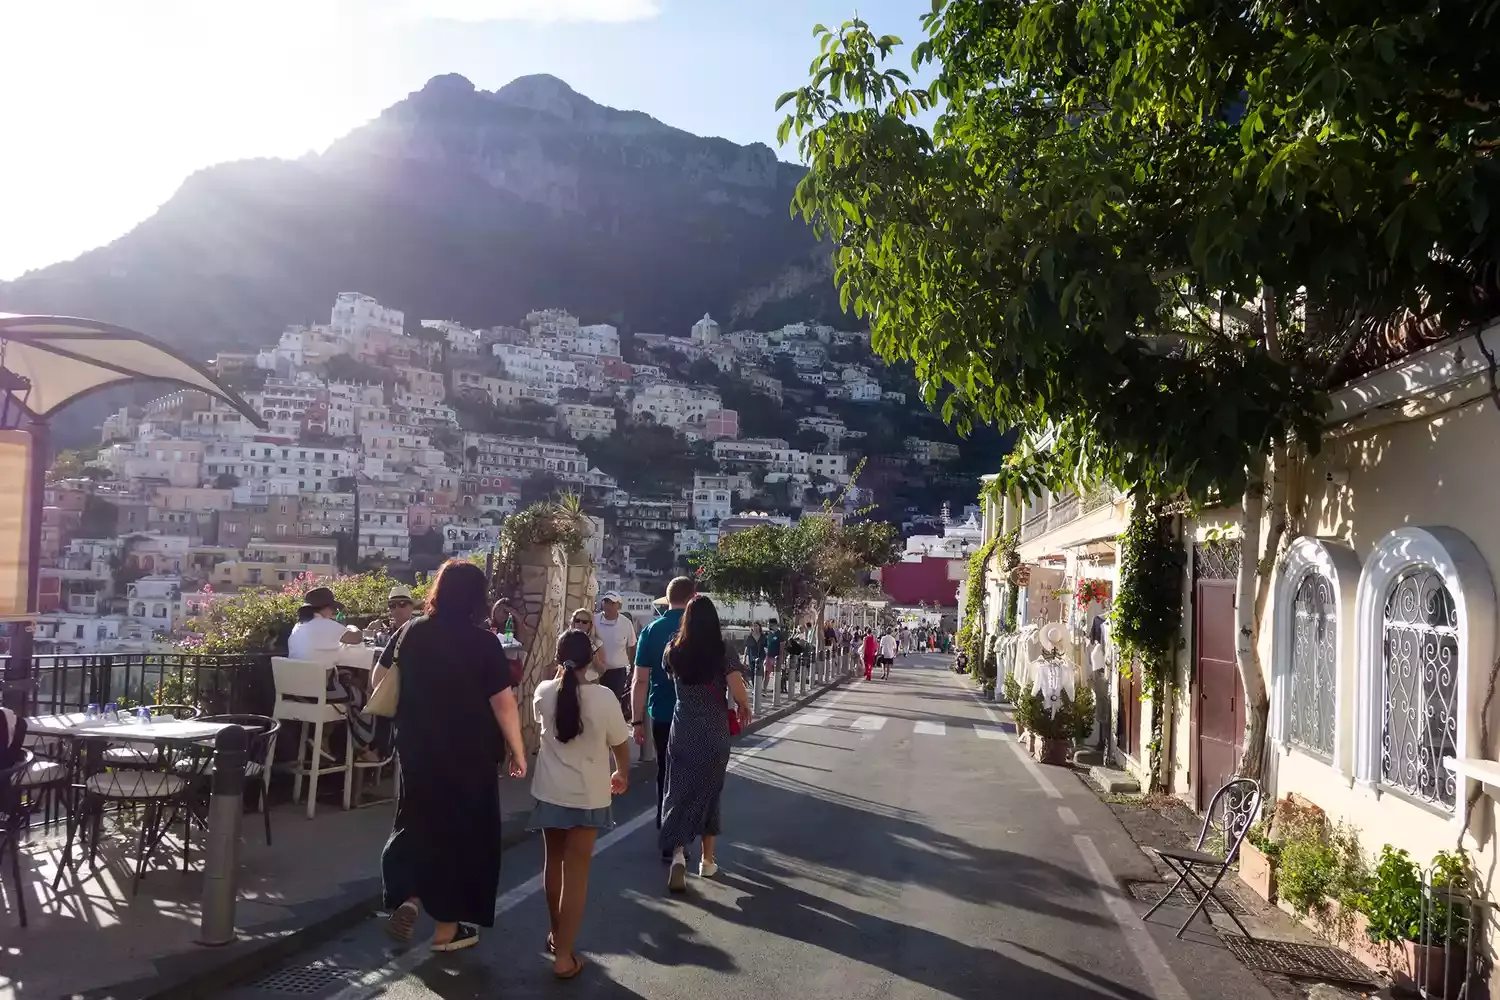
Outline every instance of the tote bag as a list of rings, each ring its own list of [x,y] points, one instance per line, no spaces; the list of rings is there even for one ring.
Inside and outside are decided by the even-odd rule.
[[[396,636],[391,665],[382,676],[380,681],[373,690],[364,708],[364,714],[379,717],[392,718],[396,715],[400,696],[400,672],[399,655],[400,649],[411,623],[407,624]]]

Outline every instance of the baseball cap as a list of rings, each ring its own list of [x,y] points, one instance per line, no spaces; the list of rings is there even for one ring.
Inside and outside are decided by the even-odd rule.
[[[601,596],[600,600],[603,602],[607,601],[619,604],[623,603],[620,594],[616,591],[608,591]]]

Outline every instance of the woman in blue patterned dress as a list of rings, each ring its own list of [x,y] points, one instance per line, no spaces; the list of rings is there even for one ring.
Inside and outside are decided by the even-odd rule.
[[[721,831],[720,802],[729,760],[730,738],[728,699],[732,697],[741,726],[750,722],[750,701],[740,667],[724,643],[716,607],[707,596],[699,595],[690,601],[678,630],[664,654],[663,663],[674,682],[677,695],[668,747],[665,796],[659,845],[664,854],[670,852],[669,888],[673,893],[686,891],[685,847],[700,836],[703,843],[699,877],[716,875],[716,840]]]

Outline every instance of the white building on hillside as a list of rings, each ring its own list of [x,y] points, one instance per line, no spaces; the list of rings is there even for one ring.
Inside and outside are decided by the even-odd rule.
[[[699,525],[719,521],[730,516],[732,509],[731,499],[732,494],[729,476],[695,474],[691,505],[691,513],[694,522]]]
[[[421,326],[438,331],[442,334],[451,351],[466,354],[475,354],[479,351],[480,336],[477,331],[470,330],[451,320],[421,320]]]
[[[337,295],[331,314],[330,326],[336,336],[351,338],[368,331],[378,331],[394,336],[404,335],[404,313],[400,310],[384,307],[372,297],[358,293],[344,292]]]
[[[558,425],[575,440],[586,438],[602,438],[610,436],[616,430],[616,416],[613,408],[586,404],[564,403],[557,406],[556,410]]]

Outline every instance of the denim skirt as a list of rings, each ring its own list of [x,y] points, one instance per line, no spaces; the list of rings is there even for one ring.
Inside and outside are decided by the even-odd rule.
[[[587,828],[606,829],[612,828],[614,824],[611,807],[592,809],[569,807],[538,801],[532,812],[527,826],[528,830]]]

